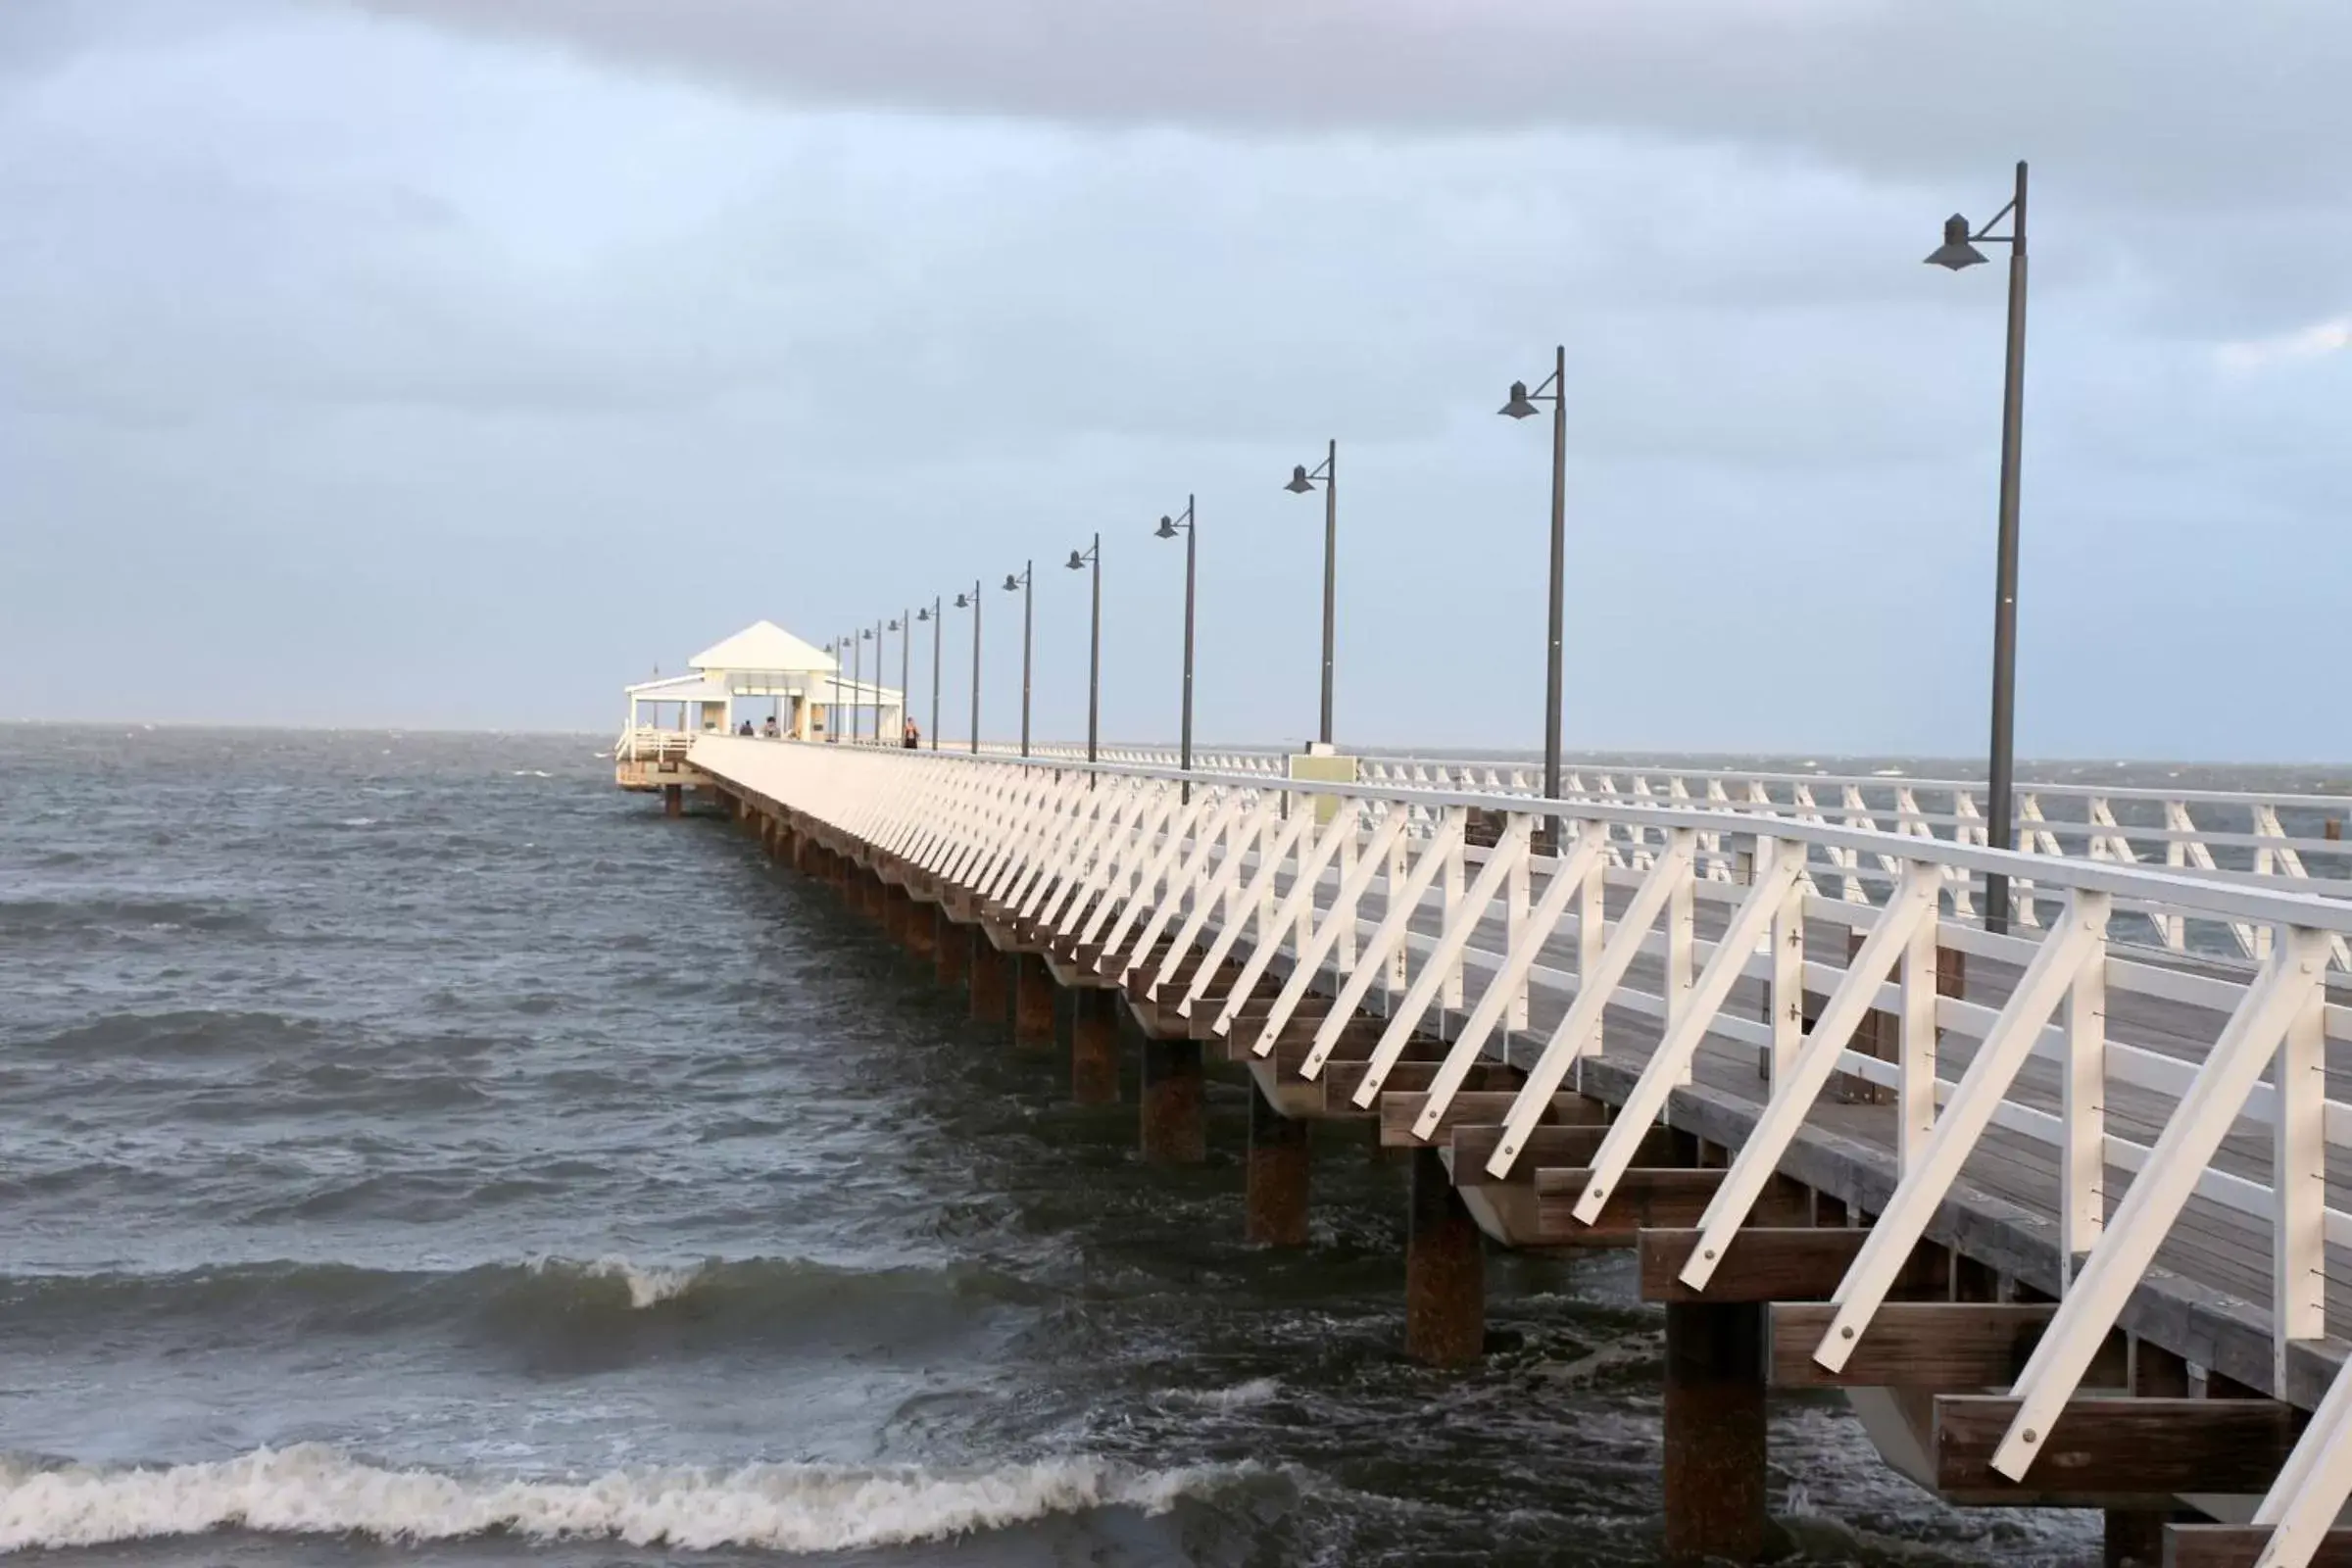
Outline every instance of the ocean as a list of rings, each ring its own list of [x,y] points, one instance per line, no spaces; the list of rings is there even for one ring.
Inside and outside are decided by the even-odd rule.
[[[1138,1163],[1134,1102],[1069,1105],[1064,1062],[978,1024],[876,933],[716,818],[663,819],[657,802],[614,792],[601,737],[0,727],[0,1549],[68,1563],[782,1562],[854,1565],[1632,1563],[1655,1556],[1661,1320],[1637,1301],[1626,1257],[1493,1260],[1490,1357],[1470,1374],[1429,1372],[1401,1360],[1403,1167],[1373,1160],[1360,1128],[1319,1128],[1312,1247],[1286,1253],[1241,1243],[1242,1088],[1212,1085],[1210,1163],[1174,1172]],[[2072,1562],[2097,1550],[2095,1516],[1949,1510],[1884,1469],[1836,1398],[1775,1403],[1773,1496],[1799,1561],[1888,1563]]]

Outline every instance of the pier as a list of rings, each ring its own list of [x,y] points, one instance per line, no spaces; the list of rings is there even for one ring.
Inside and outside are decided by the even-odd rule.
[[[1252,1085],[1239,1224],[1269,1248],[1307,1243],[1314,1121],[1350,1120],[1398,1162],[1406,1211],[1403,1350],[1441,1366],[1482,1355],[1488,1250],[1634,1251],[1643,1298],[1665,1307],[1664,1542],[1669,1558],[1752,1560],[1768,1548],[1765,1399],[1772,1387],[1842,1390],[1886,1463],[1952,1502],[2102,1509],[2111,1563],[2352,1563],[2352,1532],[2335,1528],[2352,1484],[2352,1375],[2345,1374],[2352,1205],[2329,1152],[2352,1139],[2342,798],[2200,795],[2158,801],[2027,785],[2030,854],[1972,843],[1966,785],[1621,769],[1544,801],[1515,779],[1365,760],[1309,779],[1254,754],[1198,758],[1190,773],[1139,753],[1102,761],[743,738],[711,729],[666,743],[645,777],[733,817],[782,862],[827,885],[1012,1040],[1060,1053],[1076,1099],[1113,1101],[1132,1062],[1140,1156],[1179,1164],[1205,1157],[1204,1075],[1236,1073]],[[2011,928],[1986,930],[1972,895],[1988,873],[2010,878]]]

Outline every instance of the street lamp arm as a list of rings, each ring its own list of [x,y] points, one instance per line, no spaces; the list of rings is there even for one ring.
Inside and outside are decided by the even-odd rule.
[[[1968,237],[1972,243],[1980,242],[2003,244],[2017,244],[2020,236],[2014,232],[2007,234],[1993,234],[1993,227],[2016,212],[2019,199],[2013,198]]]
[[[1560,372],[1556,369],[1526,394],[1530,401],[1558,401],[1562,394]]]

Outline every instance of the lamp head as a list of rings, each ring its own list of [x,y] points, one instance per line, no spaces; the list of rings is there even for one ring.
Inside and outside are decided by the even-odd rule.
[[[1510,387],[1508,398],[1504,406],[1497,411],[1501,416],[1522,419],[1533,416],[1540,412],[1537,406],[1530,398],[1526,384],[1522,381],[1514,381]]]
[[[1300,494],[1309,493],[1313,487],[1304,466],[1295,466],[1292,477],[1285,487],[1289,492]]]
[[[1073,570],[1084,570],[1087,564],[1081,552],[1073,548],[1066,564],[1067,568]]]
[[[932,618],[929,607],[923,607],[917,611],[915,619],[919,622],[927,622]]]
[[[895,617],[889,620],[887,630],[902,630],[901,621]]]
[[[1004,585],[1006,591],[1020,591],[1022,584],[1018,574],[1007,573]]]
[[[967,594],[959,592],[954,603],[955,608],[962,609],[971,607],[971,600]]]
[[[1153,536],[1164,539],[1172,539],[1178,536],[1178,530],[1171,516],[1163,515]]]
[[[1942,244],[1923,260],[1928,264],[1940,266],[1955,271],[1986,262],[1986,258],[1971,243],[1970,224],[1964,216],[1955,214],[1945,220]]]

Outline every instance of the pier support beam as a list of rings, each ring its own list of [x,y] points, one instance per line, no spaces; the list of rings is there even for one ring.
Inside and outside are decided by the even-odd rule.
[[[1766,1545],[1769,1529],[1767,1498],[1767,1348],[1765,1307],[1759,1303],[1670,1302],[1666,1307],[1663,1460],[1664,1470],[1664,1556],[1673,1563],[1711,1560],[1754,1562]]]
[[[1055,1037],[1055,1001],[1058,988],[1043,956],[1033,952],[1006,956],[1013,969],[1012,1033],[1017,1044],[1052,1045]]]
[[[928,962],[934,959],[937,929],[934,906],[907,894],[901,894],[906,906],[900,934],[902,942],[916,959]]]
[[[935,982],[946,987],[961,986],[968,978],[972,949],[970,944],[971,928],[955,920],[943,906],[934,909],[934,936],[933,951]]]
[[[1201,1042],[1187,1039],[1157,1040],[1145,1039],[1140,1141],[1145,1159],[1160,1163],[1200,1163],[1206,1158],[1203,1059]]]
[[[1301,1247],[1308,1241],[1309,1188],[1311,1158],[1310,1124],[1304,1120],[1285,1117],[1269,1102],[1261,1087],[1251,1085],[1246,1197],[1246,1238],[1250,1243],[1280,1247]]]
[[[1060,1012],[1067,1021],[1073,1102],[1082,1104],[1112,1104],[1119,1099],[1120,1077],[1117,996],[1114,992],[1103,988],[1082,987],[1067,991],[1061,1000]]]
[[[1406,1354],[1432,1366],[1457,1366],[1475,1363],[1484,1351],[1485,1319],[1483,1237],[1453,1184],[1439,1152],[1426,1146],[1411,1151],[1406,1259]]]
[[[2164,1561],[2164,1532],[2170,1515],[2153,1511],[2110,1509],[2105,1511],[2102,1560],[2105,1568],[2160,1568]],[[2203,1517],[2182,1513],[2183,1520]]]
[[[988,939],[986,932],[976,925],[968,929],[968,977],[971,1018],[985,1023],[1002,1024],[1007,1019],[1011,993],[1008,956],[998,950]]]
[[[684,790],[681,784],[669,784],[662,787],[664,815],[673,818],[682,816],[684,808]]]
[[[2104,1511],[2103,1561],[2105,1568],[2160,1568],[2164,1560],[2164,1538],[2167,1522],[2202,1517],[2182,1511],[2109,1508]],[[2132,1394],[2146,1397],[2186,1397],[2192,1392],[2185,1358],[2143,1341],[2132,1347],[2130,1357]]]

